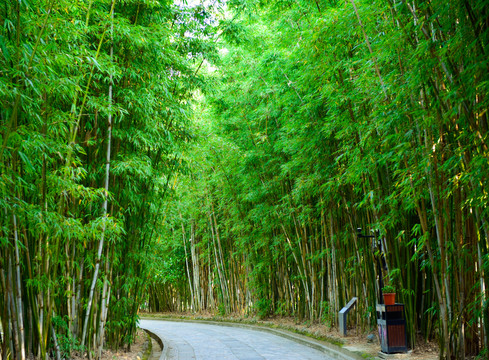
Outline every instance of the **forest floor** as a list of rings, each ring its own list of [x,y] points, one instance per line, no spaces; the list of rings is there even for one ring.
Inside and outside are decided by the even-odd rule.
[[[337,329],[329,327],[321,323],[300,322],[293,318],[289,317],[277,317],[265,319],[260,319],[252,317],[234,316],[220,316],[210,313],[201,313],[197,314],[187,313],[140,313],[140,316],[145,318],[164,319],[204,320],[213,321],[233,322],[261,326],[265,326],[294,332],[338,345],[345,349],[361,354],[363,357],[372,359],[377,357],[380,350],[379,340],[375,330],[365,333],[361,333],[352,329],[348,329],[348,336],[344,337],[340,335]],[[436,342],[426,342],[422,339],[419,339],[415,348],[407,354],[393,356],[394,359],[433,360],[438,359],[439,350]],[[370,334],[375,334],[375,341],[370,343],[366,337]],[[137,358],[120,358],[125,359],[137,360]]]
[[[145,331],[139,328],[136,335],[135,342],[131,345],[130,350],[126,349],[112,350],[108,349],[104,349],[102,352],[101,360],[142,360],[150,341]],[[87,357],[78,354],[71,357],[72,360],[78,360],[87,359]]]

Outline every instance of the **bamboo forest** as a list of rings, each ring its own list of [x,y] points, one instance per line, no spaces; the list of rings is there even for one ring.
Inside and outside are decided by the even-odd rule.
[[[2,359],[69,359],[74,352],[83,352],[91,359],[99,359],[102,349],[127,347],[133,342],[140,311],[209,313],[260,317],[283,316],[338,327],[338,311],[354,296],[359,300],[348,322],[362,331],[376,328],[376,305],[379,301],[380,281],[396,288],[398,302],[405,304],[407,340],[411,349],[428,340],[438,343],[440,359],[487,358],[489,346],[489,3],[485,0],[180,0],[3,0],[0,6],[0,309],[0,354]]]

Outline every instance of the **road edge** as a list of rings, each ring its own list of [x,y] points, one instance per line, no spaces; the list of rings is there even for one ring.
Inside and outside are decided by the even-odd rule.
[[[304,335],[294,333],[287,330],[277,329],[256,325],[222,321],[203,320],[191,319],[177,319],[171,318],[157,319],[149,317],[140,317],[141,320],[166,321],[196,323],[204,323],[213,325],[246,328],[271,333],[310,347],[320,351],[330,356],[335,359],[342,360],[366,360],[362,356],[333,344],[324,341],[311,338]],[[163,349],[161,360],[165,360],[167,358],[162,356],[166,354],[165,350],[169,346],[164,346],[165,342],[164,339],[160,339]],[[153,335],[158,337],[155,333]]]
[[[165,343],[165,340],[150,330],[143,328],[138,325],[138,326],[142,329],[153,339],[157,342],[161,349],[161,351],[160,360],[166,360],[167,358],[168,351],[169,347],[167,343]],[[143,319],[146,320],[157,320],[155,319]],[[153,348],[152,353],[154,350]]]

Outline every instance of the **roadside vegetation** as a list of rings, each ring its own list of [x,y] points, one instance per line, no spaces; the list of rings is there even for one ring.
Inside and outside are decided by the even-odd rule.
[[[239,0],[196,2],[161,0],[94,1],[8,0],[0,8],[0,211],[0,351],[3,359],[69,358],[74,351],[99,359],[103,347],[129,347],[134,338],[139,307],[153,311],[184,311],[267,316],[286,316],[336,327],[337,312],[353,297],[358,297],[356,316],[349,319],[359,329],[375,328],[380,279],[397,290],[397,301],[405,304],[409,345],[415,349],[419,341],[434,339],[440,344],[440,358],[486,357],[489,339],[489,157],[488,140],[489,33],[487,1],[313,0]]]
[[[397,290],[397,301],[405,304],[409,345],[416,348],[419,338],[438,340],[442,358],[475,356],[486,351],[489,332],[487,292],[488,271],[488,127],[487,112],[488,49],[487,7],[481,2],[305,1],[233,1],[233,14],[224,33],[220,60],[209,74],[213,84],[195,109],[196,139],[184,154],[191,170],[177,182],[165,216],[165,241],[156,250],[153,277],[149,298],[149,310],[160,311],[210,310],[220,314],[290,315],[305,320],[336,324],[337,313],[353,297],[358,297],[357,315],[349,320],[363,330],[376,325],[375,305],[378,301],[379,277]]]
[[[146,254],[157,238],[159,222],[168,186],[183,165],[179,147],[190,139],[190,102],[193,92],[203,81],[196,69],[204,54],[212,54],[212,47],[197,36],[185,36],[197,29],[200,38],[205,33],[207,16],[201,10],[184,8],[169,1],[102,1],[6,0],[0,7],[0,130],[2,137],[0,152],[0,334],[0,354],[2,359],[24,359],[31,354],[38,358],[69,358],[76,350],[98,359],[104,346],[113,348],[128,347],[134,340],[138,308],[145,293],[147,275]]]

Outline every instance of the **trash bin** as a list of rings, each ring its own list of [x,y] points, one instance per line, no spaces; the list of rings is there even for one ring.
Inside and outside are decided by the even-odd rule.
[[[376,308],[378,329],[381,347],[381,351],[388,354],[393,353],[407,352],[407,343],[406,322],[404,312],[404,304],[387,305],[383,304],[377,304]]]

